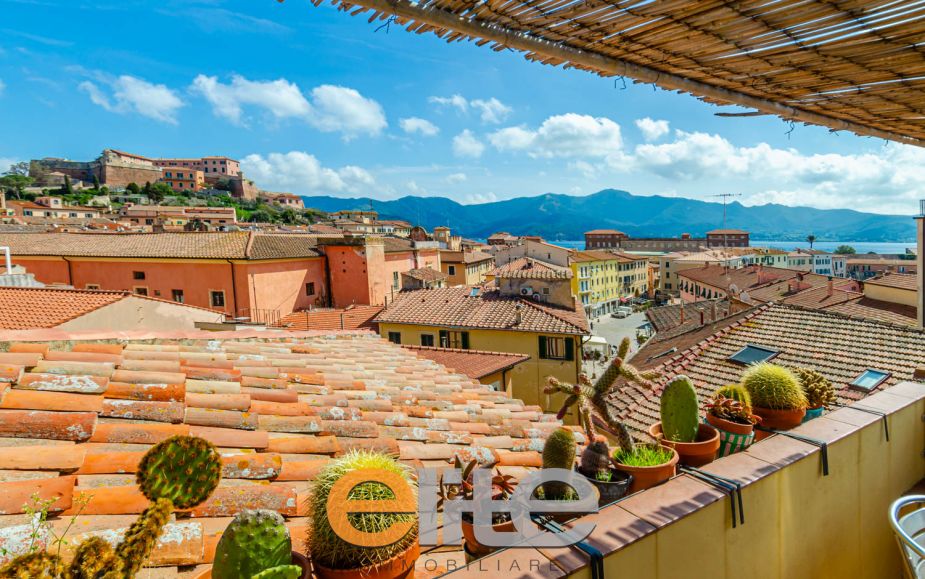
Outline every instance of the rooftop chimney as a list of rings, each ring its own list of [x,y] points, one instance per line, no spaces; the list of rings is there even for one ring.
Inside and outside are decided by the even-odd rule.
[[[700,324],[702,327],[705,323],[705,312],[703,308],[699,309],[700,320]]]
[[[916,260],[917,282],[917,314],[918,326],[925,329],[925,199],[920,201],[920,207],[919,214],[916,218],[917,226],[917,255]]]
[[[522,322],[522,305],[518,303],[515,307],[515,325],[520,325]]]
[[[683,298],[680,304],[680,324],[684,324],[685,320],[685,312],[684,303]]]
[[[715,300],[711,302],[711,314],[712,322],[716,323],[717,317],[717,305]]]
[[[833,294],[833,285],[834,287],[833,279],[830,275],[828,278],[827,285],[827,296],[831,297]]]

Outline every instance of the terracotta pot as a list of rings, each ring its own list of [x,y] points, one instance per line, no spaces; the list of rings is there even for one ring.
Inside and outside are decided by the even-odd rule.
[[[415,563],[420,555],[420,545],[416,540],[413,545],[401,553],[377,566],[352,569],[329,569],[313,561],[314,574],[319,579],[413,579]]]
[[[690,443],[669,441],[663,436],[661,421],[652,425],[649,429],[649,434],[664,446],[675,449],[679,456],[679,462],[687,466],[696,467],[702,466],[715,460],[720,444],[719,431],[708,424],[699,424],[696,441]]]
[[[292,564],[301,567],[303,571],[299,579],[310,579],[311,575],[311,566],[307,558],[300,553],[293,551],[292,554]],[[193,579],[211,579],[212,575],[212,566],[206,569],[194,576]]]
[[[477,557],[482,557],[498,549],[497,548],[484,546],[476,540],[473,522],[469,521],[464,517],[461,523],[462,531],[468,551],[473,555]],[[515,532],[515,527],[513,521],[507,521],[505,522],[492,525],[492,529],[496,532]]]
[[[806,409],[790,410],[781,410],[756,407],[752,411],[762,418],[761,426],[765,428],[777,430],[788,430],[800,425],[806,412]]]
[[[821,416],[825,410],[823,406],[817,406],[819,407],[811,408],[807,409],[804,417],[802,422],[806,422],[813,419],[817,418]]]
[[[630,494],[653,487],[666,481],[676,474],[676,466],[679,460],[678,452],[672,448],[671,449],[673,456],[668,462],[660,465],[643,467],[630,466],[618,463],[618,470],[626,473],[632,475],[632,481],[628,493]]]
[[[707,422],[718,430],[740,435],[750,435],[754,430],[754,425],[750,424],[742,424],[717,417],[707,412],[706,417]]]

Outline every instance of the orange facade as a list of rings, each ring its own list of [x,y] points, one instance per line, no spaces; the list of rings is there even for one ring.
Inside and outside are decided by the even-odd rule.
[[[81,289],[126,290],[164,299],[222,311],[234,315],[248,315],[248,310],[274,310],[283,315],[321,303],[318,299],[327,294],[324,257],[278,260],[220,260],[69,258],[16,256],[13,262],[23,266],[42,283],[71,285]]]

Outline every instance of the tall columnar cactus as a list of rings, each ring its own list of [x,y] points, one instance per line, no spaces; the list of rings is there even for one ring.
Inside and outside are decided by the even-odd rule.
[[[798,410],[807,408],[808,402],[797,377],[788,369],[778,365],[765,362],[749,367],[743,374],[742,383],[748,391],[755,407],[765,408],[775,410]]]
[[[98,579],[104,577],[123,577],[123,566],[122,559],[118,557],[110,544],[100,537],[90,537],[82,542],[78,547],[69,569],[70,575],[69,579]]]
[[[379,547],[365,547],[356,545],[340,537],[333,529],[328,518],[328,498],[334,484],[349,472],[366,469],[382,469],[398,475],[407,482],[412,491],[417,493],[411,469],[390,456],[382,453],[363,450],[352,450],[343,456],[328,462],[316,476],[312,484],[308,507],[311,514],[311,524],[306,549],[311,553],[313,562],[329,569],[355,569],[379,565],[404,552],[416,544],[418,535],[418,518],[416,513],[357,513],[350,515],[351,525],[358,530],[373,533],[379,533],[398,525],[408,526],[408,530],[400,539],[391,544]],[[348,495],[348,500],[382,500],[395,498],[393,492],[380,483],[367,482],[355,486]]]
[[[625,361],[631,345],[629,338],[623,338],[616,355],[607,369],[593,385],[585,374],[581,374],[576,384],[563,383],[553,377],[548,377],[544,392],[548,394],[560,393],[568,395],[557,416],[561,420],[571,407],[577,405],[579,423],[585,431],[589,441],[594,440],[596,436],[596,426],[601,426],[611,434],[620,438],[621,420],[605,399],[620,379],[646,389],[652,389],[654,380],[660,376],[655,372],[640,372]]]
[[[542,456],[543,468],[556,468],[570,470],[574,468],[576,453],[576,440],[571,430],[564,428],[557,428],[547,439],[544,446]],[[546,483],[543,487],[545,498],[551,500],[560,500],[571,497],[570,487],[562,483]]]
[[[660,404],[660,412],[662,432],[667,439],[674,442],[690,443],[696,441],[699,425],[699,409],[696,390],[693,383],[687,376],[679,375],[672,379],[662,392]]]
[[[751,409],[752,405],[751,397],[747,389],[743,386],[739,384],[732,384],[730,385],[724,386],[715,392],[714,396],[721,396],[724,398],[734,400],[740,403],[747,409]]]
[[[238,513],[223,533],[216,550],[212,573],[213,579],[227,579],[250,578],[263,571],[282,566],[290,565],[292,548],[290,535],[283,518],[278,512],[267,510],[245,510]]]
[[[636,449],[634,440],[627,427],[621,422],[617,422],[615,432],[619,450],[626,454],[634,454]]]
[[[65,571],[65,565],[59,556],[45,551],[38,551],[18,556],[0,568],[0,579],[57,579],[62,576]]]
[[[794,371],[807,398],[809,408],[829,407],[836,402],[836,396],[834,388],[830,381],[817,371],[813,369],[803,368],[795,368]]]

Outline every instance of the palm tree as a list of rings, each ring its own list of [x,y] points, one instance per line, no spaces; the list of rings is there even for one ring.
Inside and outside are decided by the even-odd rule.
[[[806,241],[809,243],[811,251],[813,249],[813,245],[816,240],[816,236],[812,234],[811,234],[807,236]]]
[[[553,377],[549,377],[544,391],[547,395],[559,392],[569,395],[556,417],[561,420],[569,408],[577,404],[579,423],[584,430],[589,443],[596,439],[596,426],[615,436],[621,449],[631,453],[634,447],[632,438],[625,426],[607,402],[606,397],[618,379],[622,378],[627,381],[650,389],[654,387],[653,381],[660,375],[655,372],[640,372],[624,360],[630,349],[630,339],[626,336],[621,342],[616,355],[607,369],[593,385],[585,374],[581,374],[577,384],[566,384]]]

